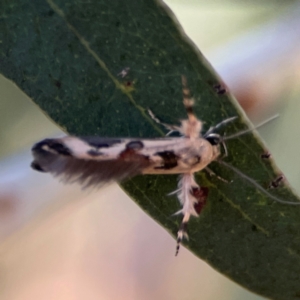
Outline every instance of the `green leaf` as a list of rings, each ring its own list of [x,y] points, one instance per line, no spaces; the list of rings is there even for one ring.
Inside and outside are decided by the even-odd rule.
[[[164,135],[163,130],[149,118],[146,109],[150,108],[165,123],[176,123],[178,119],[187,118],[182,103],[181,74],[185,75],[196,100],[196,113],[205,123],[206,128],[230,116],[240,115],[240,120],[226,127],[226,135],[245,129],[247,125],[241,112],[228,94],[218,94],[214,86],[220,81],[201,54],[182,33],[169,10],[160,1],[148,0],[109,1],[93,0],[86,1],[56,0],[40,1],[2,0],[0,4],[0,70],[3,75],[12,80],[51,118],[67,132],[77,135],[95,135],[115,137],[160,137]],[[300,208],[277,203],[240,176],[224,166],[212,163],[211,168],[220,176],[233,182],[226,184],[201,172],[197,175],[198,183],[209,188],[208,203],[199,218],[193,218],[189,224],[190,241],[185,244],[193,253],[206,261],[221,272],[252,291],[274,299],[300,299],[299,277],[300,265]],[[126,192],[150,215],[175,236],[182,217],[171,216],[179,209],[179,204],[175,197],[165,196],[176,188],[177,181],[176,176],[139,176],[122,184]],[[265,187],[278,176],[279,172],[272,164],[272,160],[263,160],[260,155],[266,151],[256,136],[250,134],[227,142],[229,154],[225,161],[236,167]],[[299,201],[285,183],[279,188],[269,192],[287,201]],[[126,67],[130,68],[129,73],[123,78],[118,74]]]

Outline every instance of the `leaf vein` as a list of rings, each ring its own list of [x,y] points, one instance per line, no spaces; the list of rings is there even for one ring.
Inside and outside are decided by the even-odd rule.
[[[66,19],[64,12],[51,0],[46,0],[49,5],[65,22],[69,28],[88,52],[96,61],[101,68],[107,73],[108,77],[112,80],[115,85],[117,89],[121,90],[129,99],[130,101],[136,109],[138,109],[141,114],[153,127],[159,134],[163,136],[164,134],[162,130],[157,126],[154,123],[150,117],[146,112],[146,109],[137,104],[132,96],[130,92],[125,89],[123,84],[119,82],[107,67],[105,63],[98,55],[90,46],[88,41],[82,36],[80,34],[75,28],[74,26],[69,23]]]

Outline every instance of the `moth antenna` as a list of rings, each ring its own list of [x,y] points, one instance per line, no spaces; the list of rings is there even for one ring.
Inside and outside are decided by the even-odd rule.
[[[233,171],[241,177],[249,182],[259,190],[267,196],[274,200],[275,201],[283,204],[294,205],[300,205],[300,202],[297,202],[285,201],[275,196],[270,193],[260,185],[253,179],[242,172],[236,168],[225,162],[220,160],[215,160],[219,163],[225,166]]]
[[[223,138],[223,141],[226,141],[240,136],[251,132],[265,125],[270,122],[279,117],[279,114],[277,114],[272,117],[266,120],[253,128],[244,130],[237,133]]]
[[[187,113],[189,120],[189,121],[193,121],[197,119],[193,111],[194,101],[190,94],[190,91],[187,85],[187,80],[185,76],[183,74],[182,77],[182,85],[183,99],[183,103]]]
[[[237,119],[239,117],[235,116],[233,117],[231,117],[226,119],[222,121],[216,125],[212,127],[205,133],[204,138],[208,136],[208,135],[212,133],[219,128]]]

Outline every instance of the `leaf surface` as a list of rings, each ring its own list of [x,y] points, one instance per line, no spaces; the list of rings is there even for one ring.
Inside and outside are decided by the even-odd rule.
[[[161,2],[152,0],[105,1],[101,0],[78,1],[64,0],[33,1],[17,0],[3,0],[0,4],[0,72],[13,81],[51,118],[62,128],[70,134],[87,136],[94,135],[113,137],[160,137],[165,134],[163,128],[153,122],[147,114],[147,108],[151,108],[155,115],[167,123],[173,124],[186,117],[182,102],[181,75],[185,75],[196,102],[195,111],[207,128],[231,116],[240,115],[240,120],[226,127],[226,135],[237,132],[247,127],[246,121],[230,95],[219,93],[216,87],[220,81],[203,56],[184,35],[169,10]],[[203,259],[221,272],[250,290],[273,299],[300,299],[299,275],[300,267],[300,207],[284,205],[275,202],[242,177],[221,165],[212,162],[211,167],[219,176],[233,181],[229,185],[200,172],[197,176],[198,183],[209,188],[208,203],[199,218],[193,218],[189,224],[190,241],[185,244],[194,254]],[[126,192],[149,214],[174,236],[182,219],[171,215],[179,209],[179,204],[175,197],[165,196],[176,188],[177,176],[139,176],[122,184]],[[260,155],[266,151],[257,137],[250,134],[227,142],[229,154],[225,161],[236,167],[265,188],[279,173],[270,160],[263,160]],[[282,184],[278,189],[269,191],[287,201],[299,201],[286,184]],[[119,73],[126,68],[131,68],[126,76],[122,77]]]

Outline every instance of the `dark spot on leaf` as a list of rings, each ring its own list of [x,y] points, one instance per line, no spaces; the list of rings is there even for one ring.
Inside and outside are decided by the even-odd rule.
[[[148,189],[152,187],[152,181],[149,181],[146,186],[147,188]]]
[[[134,89],[134,81],[125,81],[124,83],[123,81],[123,86],[126,91],[128,92],[132,92]]]
[[[227,92],[226,87],[219,83],[218,84],[214,84],[213,87],[215,91],[218,95],[222,95],[226,93]]]
[[[226,85],[222,82],[217,82],[210,80],[206,82],[212,87],[212,88],[216,94],[221,95],[225,94],[227,91]]]
[[[284,178],[284,176],[283,175],[279,175],[278,177],[269,184],[268,188],[272,189],[273,188],[278,188],[281,183],[283,182]]]
[[[267,151],[268,152],[263,152],[265,153],[261,154],[261,158],[264,159],[269,159],[271,157],[271,153]]]
[[[54,80],[54,83],[57,88],[61,88],[61,82],[57,80]]]
[[[121,23],[122,22],[118,21],[115,23],[116,27],[119,27]]]
[[[88,102],[91,103],[97,102],[99,99],[99,97],[94,95],[92,95],[88,97]]]
[[[122,61],[126,60],[126,54],[121,54],[120,57],[120,61]]]
[[[54,11],[53,10],[49,10],[47,14],[49,16],[53,16],[54,15]]]
[[[300,299],[300,291],[296,293],[295,292],[295,297]]]
[[[257,226],[256,225],[252,225],[251,228],[252,231],[257,231]]]
[[[53,16],[55,12],[51,9],[50,10],[42,12],[41,11],[41,16],[45,17],[49,17]]]

